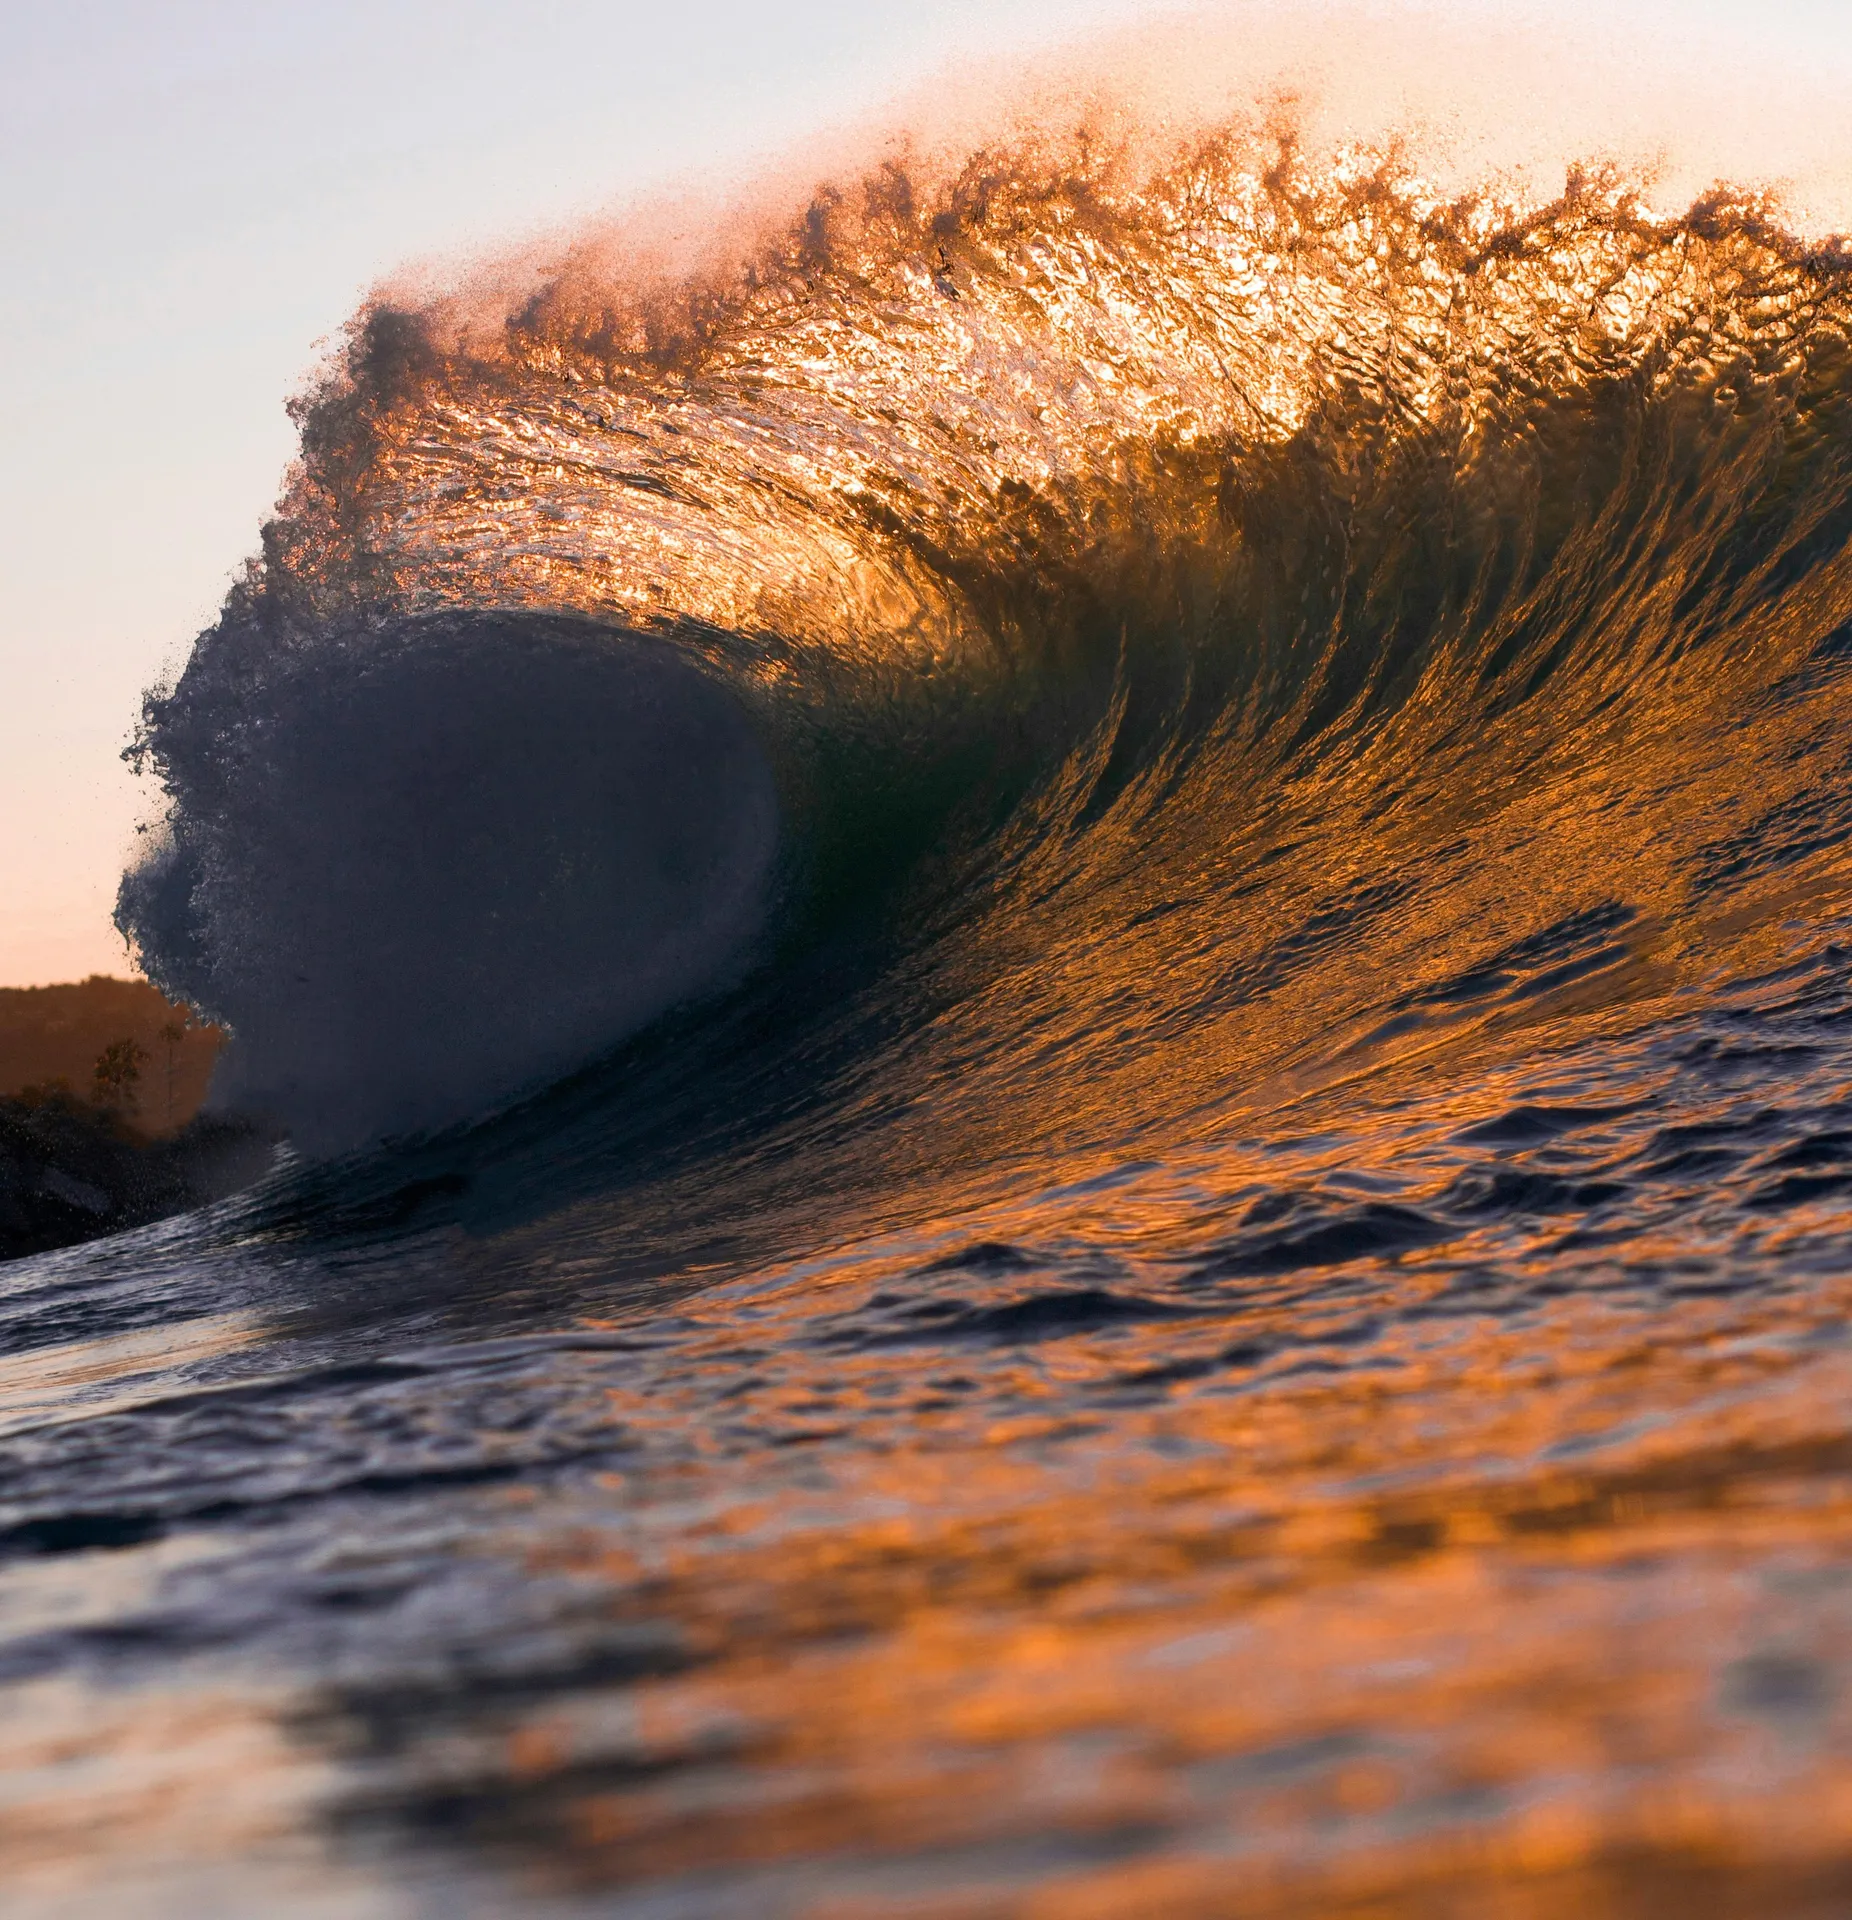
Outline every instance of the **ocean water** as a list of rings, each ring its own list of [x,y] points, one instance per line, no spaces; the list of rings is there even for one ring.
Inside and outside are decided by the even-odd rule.
[[[1560,199],[1442,198],[1395,157],[1227,133],[1139,164],[1077,141],[1003,147],[930,181],[892,165],[826,194],[736,270],[670,283],[582,254],[513,295],[370,306],[301,416],[302,458],[254,562],[141,734],[169,825],[121,903],[151,975],[236,1032],[220,1094],[294,1140],[263,1184],[191,1217],[0,1270],[0,1867],[23,1914],[927,1916],[1836,1916],[1852,1909],[1852,390],[1852,256],[1732,194],[1668,214],[1616,175],[1573,175]]]

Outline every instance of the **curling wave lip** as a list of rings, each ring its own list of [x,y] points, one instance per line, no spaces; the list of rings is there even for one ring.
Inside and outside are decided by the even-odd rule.
[[[204,697],[190,710],[188,737],[210,745],[198,762],[178,750],[168,764],[188,803],[168,843],[125,887],[125,911],[149,948],[180,959],[177,977],[235,1036],[214,1100],[280,1120],[310,1153],[452,1122],[606,1048],[678,1001],[712,990],[737,970],[765,914],[778,834],[772,775],[743,709],[721,686],[661,643],[577,621],[470,612],[323,635],[266,682],[261,706]]]
[[[777,894],[781,956],[818,951],[844,924],[874,930],[856,965],[897,954],[975,1029],[953,1082],[1020,1146],[1050,1117],[1168,1057],[1162,1114],[1328,1072],[1331,1035],[1433,1036],[1449,982],[1622,903],[1638,925],[1600,991],[1653,982],[1700,865],[1807,776],[1791,743],[1720,748],[1720,725],[1852,617],[1843,445],[1852,257],[1784,233],[1754,196],[1714,194],[1681,219],[1654,214],[1625,180],[1577,173],[1547,206],[1484,195],[1444,202],[1395,153],[1316,156],[1234,129],[1142,173],[1108,153],[987,152],[930,192],[892,167],[819,203],[731,282],[663,293],[570,259],[515,313],[372,306],[302,415],[305,451],[263,547],[143,736],[168,792],[171,844],[127,884],[122,917],[152,974],[238,1033],[226,1094],[267,1104],[310,1143],[438,1124],[574,1065],[741,968]],[[1617,814],[1601,784],[1636,777],[1604,744],[1621,704],[1677,772]],[[1017,1096],[1049,1057],[1051,1022],[1068,1069],[1060,1101]],[[790,1033],[805,987],[786,971],[764,1029]],[[908,1002],[884,1030],[933,1027],[941,1005]],[[659,843],[699,880],[658,881]],[[1601,818],[1600,870],[1578,855]]]

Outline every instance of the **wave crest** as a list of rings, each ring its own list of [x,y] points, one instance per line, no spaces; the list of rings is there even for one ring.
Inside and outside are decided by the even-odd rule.
[[[1085,946],[1183,911],[1205,956],[1269,890],[1302,928],[1388,923],[1420,885],[1359,872],[1356,846],[1469,790],[1491,811],[1584,727],[1693,728],[1707,704],[1744,707],[1850,618],[1852,255],[1787,234],[1764,201],[1719,193],[1665,217],[1618,175],[1577,173],[1549,204],[1436,194],[1394,153],[1303,154],[1289,137],[1228,131],[1145,168],[1082,142],[979,156],[937,188],[893,165],[826,195],[735,273],[665,290],[609,281],[579,258],[490,325],[478,296],[367,310],[327,384],[302,405],[303,458],[256,562],[170,696],[151,701],[143,747],[172,794],[172,851],[127,886],[123,916],[157,978],[194,996],[238,1033],[240,1086],[326,1133],[441,1119],[481,1091],[552,1072],[737,970],[770,900],[775,816],[784,822],[784,936],[910,900],[902,945],[944,933],[1013,965],[1029,940]],[[1486,887],[1457,889],[1458,947],[1500,950],[1610,900],[1620,868],[1485,907]],[[1256,999],[1330,943],[1169,965],[1173,1011]],[[577,878],[507,912],[507,944],[487,943],[470,908],[488,874],[544,874],[536,821],[561,821]],[[382,802],[403,753],[434,793],[476,796],[421,879],[419,808]],[[1265,874],[1229,854],[1269,820],[1324,848]],[[691,821],[700,883],[654,895],[635,876]],[[307,848],[342,906],[316,921],[295,881]],[[472,1010],[514,1001],[538,1009],[491,1036]],[[1702,700],[1670,691],[1681,661],[1706,658]],[[331,986],[302,997],[294,955],[308,949]]]

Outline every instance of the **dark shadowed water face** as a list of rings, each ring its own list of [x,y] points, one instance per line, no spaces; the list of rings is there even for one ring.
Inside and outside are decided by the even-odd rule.
[[[1845,260],[1724,201],[1661,220],[1603,184],[1541,209],[1435,204],[1393,170],[1284,161],[1229,140],[1134,181],[1105,164],[985,163],[930,193],[892,173],[822,206],[734,286],[633,299],[577,269],[512,318],[374,312],[305,421],[304,464],[252,574],[147,723],[172,832],[123,900],[155,977],[239,1029],[238,1089],[329,1146],[415,1115],[421,1136],[293,1165],[208,1213],[0,1270],[0,1863],[22,1912],[710,1916],[1829,1916],[1852,1910],[1852,780],[1852,285]]]

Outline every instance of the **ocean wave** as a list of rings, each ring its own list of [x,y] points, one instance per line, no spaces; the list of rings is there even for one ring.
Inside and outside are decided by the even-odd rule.
[[[690,994],[711,988],[740,966],[768,908],[778,833],[772,776],[744,715],[722,687],[655,642],[544,616],[455,612],[333,635],[269,675],[263,704],[232,731],[213,723],[193,758],[179,746],[182,701],[168,710],[165,762],[179,801],[166,843],[125,883],[124,910],[184,990],[225,1008],[239,1043],[218,1097],[281,1118],[309,1151],[449,1120],[547,1072],[560,1073]]]
[[[1719,192],[1670,217],[1618,174],[1575,173],[1548,204],[1436,193],[1394,152],[1302,153],[1290,136],[1228,130],[1150,163],[1076,139],[981,153],[937,184],[892,165],[818,195],[788,230],[731,268],[677,284],[623,280],[575,255],[511,309],[476,291],[363,311],[327,381],[301,404],[302,458],[255,560],[174,688],[150,697],[139,750],[170,798],[160,850],[125,881],[120,918],[153,977],[233,1030],[223,1098],[279,1114],[312,1149],[450,1123],[591,1060],[673,1008],[742,986],[809,1011],[748,1023],[761,1057],[858,1004],[851,1082],[1003,1101],[1032,1134],[1038,1083],[1062,1076],[1061,1124],[1126,1093],[1157,1118],[1564,1001],[1666,989],[1705,887],[1736,901],[1839,843],[1843,807],[1817,767],[1832,729],[1800,690],[1832,678],[1852,604],[1848,254],[1789,234],[1762,200]]]

